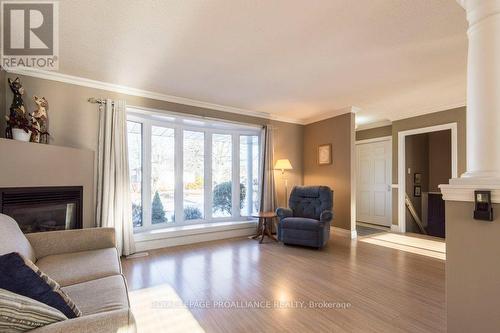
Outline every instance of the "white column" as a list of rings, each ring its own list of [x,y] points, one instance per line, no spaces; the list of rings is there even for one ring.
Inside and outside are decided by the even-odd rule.
[[[462,180],[468,183],[484,183],[488,180],[498,183],[500,179],[500,0],[459,0],[460,4],[465,8],[469,25],[467,33],[469,38],[467,73],[467,172],[462,175]]]

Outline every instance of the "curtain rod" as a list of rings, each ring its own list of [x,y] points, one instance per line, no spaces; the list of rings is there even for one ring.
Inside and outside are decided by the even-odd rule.
[[[195,118],[203,119],[211,121],[222,121],[227,123],[231,123],[240,125],[254,127],[258,127],[262,128],[267,125],[257,124],[251,124],[242,122],[227,120],[219,118],[211,117],[200,115],[188,114],[180,112],[175,112],[157,109],[128,105],[128,107],[140,113],[154,113],[160,115],[164,115],[168,114],[188,117]],[[93,104],[106,105],[108,100],[99,98],[91,97],[87,101]],[[268,128],[272,128],[273,129],[277,127],[267,124]],[[111,103],[114,105],[114,102]]]

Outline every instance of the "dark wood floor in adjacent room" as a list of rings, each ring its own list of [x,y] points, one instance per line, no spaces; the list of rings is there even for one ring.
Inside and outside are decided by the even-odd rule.
[[[122,260],[124,273],[127,279],[133,307],[139,326],[139,332],[323,332],[445,332],[445,261],[438,259],[332,235],[329,245],[320,251],[306,248],[286,246],[268,241],[264,245],[249,239],[235,239],[149,251],[149,257]],[[237,305],[248,306],[250,301],[261,301],[258,305],[267,307],[269,300],[273,304],[292,305],[296,307],[247,308],[233,308]],[[340,308],[320,308],[309,307],[310,301],[317,302],[327,301]],[[183,301],[188,307],[180,306]],[[210,308],[202,308],[206,303]]]

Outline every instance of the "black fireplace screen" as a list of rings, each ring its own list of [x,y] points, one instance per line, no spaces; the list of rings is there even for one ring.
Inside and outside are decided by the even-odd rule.
[[[11,217],[17,222],[24,233],[75,229],[82,228],[82,195],[83,189],[80,185],[76,187],[36,187],[0,188],[0,207],[2,213]]]

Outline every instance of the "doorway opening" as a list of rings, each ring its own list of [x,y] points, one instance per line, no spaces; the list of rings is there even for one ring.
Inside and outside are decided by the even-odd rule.
[[[449,179],[457,177],[457,128],[456,123],[448,124],[413,130],[399,132],[398,139],[398,231],[422,234],[436,237],[445,238],[445,205],[438,185],[448,183]]]

